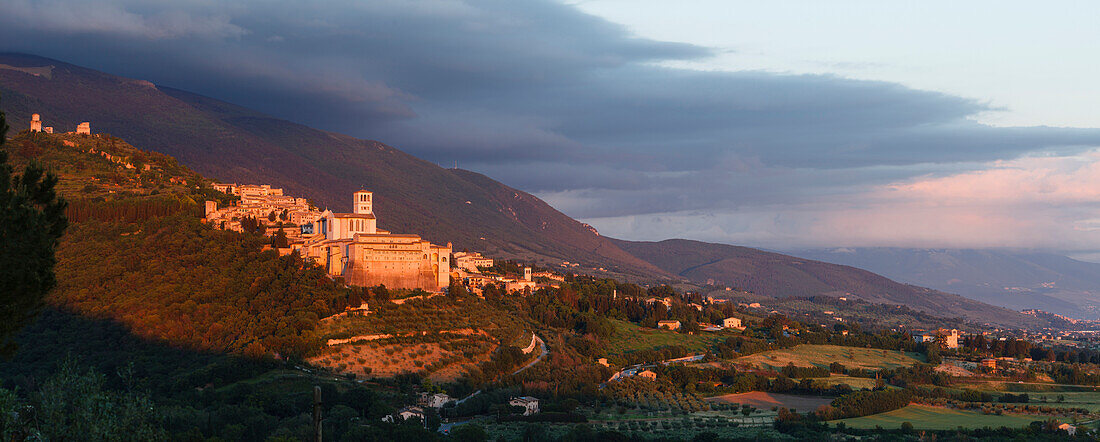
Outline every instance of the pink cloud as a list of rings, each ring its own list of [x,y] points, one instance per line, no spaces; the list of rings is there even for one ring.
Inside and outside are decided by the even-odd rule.
[[[710,241],[771,247],[823,247],[868,246],[971,248],[1033,248],[1075,251],[1100,249],[1100,149],[1073,156],[1030,156],[1013,160],[992,162],[979,169],[945,176],[930,176],[821,198],[805,204],[742,206],[737,210],[706,214],[691,211],[586,220],[608,235],[639,239],[658,239],[681,237]]]

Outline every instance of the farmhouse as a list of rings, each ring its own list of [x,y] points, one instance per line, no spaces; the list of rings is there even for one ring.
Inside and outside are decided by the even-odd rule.
[[[511,399],[509,403],[512,406],[523,407],[524,411],[523,415],[526,416],[539,413],[539,403],[537,398],[526,396]]]
[[[658,321],[657,326],[658,329],[663,328],[670,330],[678,330],[681,326],[680,321],[676,320],[661,320],[663,321]]]
[[[1076,427],[1067,423],[1061,423],[1057,428],[1058,430],[1065,431],[1071,436],[1074,436],[1076,432]]]
[[[727,318],[723,319],[723,327],[728,328],[734,328],[741,327],[741,320],[738,318],[732,317]]]
[[[942,337],[946,345],[946,348],[955,349],[959,347],[959,340],[960,334],[957,329],[946,330],[942,329],[932,332],[926,332],[915,334],[913,336],[913,340],[918,343],[931,342],[935,342],[938,337]]]
[[[432,394],[424,392],[419,395],[419,405],[426,407],[437,408],[441,408],[446,404],[454,400],[447,393],[438,393]]]
[[[637,373],[638,377],[650,380],[656,380],[657,376],[658,375],[654,372],[648,369],[647,369]]]
[[[393,414],[385,416],[381,420],[384,422],[394,423],[398,418],[402,421],[406,421],[413,418],[416,418],[420,420],[426,428],[426,416],[422,408],[413,406],[414,407],[406,407]]]

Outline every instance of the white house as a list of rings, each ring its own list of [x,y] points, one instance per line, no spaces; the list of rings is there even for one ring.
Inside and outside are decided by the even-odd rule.
[[[538,399],[530,396],[513,398],[509,403],[509,405],[521,407],[525,408],[523,415],[526,416],[538,413],[539,411]]]
[[[406,421],[412,418],[420,419],[426,428],[427,423],[426,416],[422,408],[418,407],[405,407],[394,414],[388,415],[380,419],[384,422],[394,423],[399,417],[402,421]]]
[[[671,330],[676,330],[680,329],[681,325],[680,321],[676,320],[662,320],[657,322],[657,329],[664,328]]]
[[[420,394],[419,402],[422,406],[434,408],[442,408],[447,403],[448,403],[454,400],[446,393],[440,393],[430,394],[425,392]]]
[[[736,328],[741,327],[741,319],[733,317],[723,319],[722,325],[726,328]]]

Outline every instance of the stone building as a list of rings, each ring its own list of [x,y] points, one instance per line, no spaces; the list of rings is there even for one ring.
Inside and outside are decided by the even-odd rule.
[[[519,397],[513,398],[509,401],[509,405],[524,408],[523,416],[527,416],[539,413],[539,403],[538,399],[530,396]]]
[[[942,337],[946,348],[951,349],[955,349],[959,347],[960,332],[956,329],[947,330],[942,329],[932,332],[926,332],[915,334],[912,337],[914,341],[918,343],[929,342],[935,342],[938,337]]]
[[[91,134],[90,127],[90,122],[82,122],[77,126],[76,133],[79,134],[89,135]]]
[[[30,130],[33,132],[42,132],[42,122],[39,114],[36,113],[31,115]]]
[[[680,321],[676,320],[662,320],[657,322],[657,329],[664,328],[671,330],[676,330],[680,329],[681,325]]]
[[[492,267],[494,263],[492,258],[483,257],[480,253],[474,252],[454,252],[454,266],[460,268],[461,268],[473,273],[478,273],[479,271],[478,267]]]
[[[434,245],[415,234],[395,234],[377,228],[377,220],[372,210],[372,192],[362,190],[354,193],[354,213],[336,213],[327,210],[323,212],[314,227],[315,233],[313,237],[296,246],[309,258],[326,268],[330,275],[343,277],[347,283],[362,286],[372,286],[383,284],[390,288],[418,288],[431,291],[437,291],[450,285],[450,256],[452,247],[449,243],[445,246]]]

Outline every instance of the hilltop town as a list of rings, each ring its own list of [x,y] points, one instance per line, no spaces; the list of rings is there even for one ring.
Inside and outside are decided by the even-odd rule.
[[[269,184],[218,183],[201,177],[164,156],[142,151],[111,135],[90,133],[27,131],[13,139],[19,161],[39,160],[59,171],[75,225],[59,251],[59,288],[51,302],[77,314],[116,320],[139,339],[199,352],[220,352],[247,357],[212,368],[193,369],[170,396],[172,401],[186,402],[197,393],[215,402],[203,411],[222,419],[209,434],[239,435],[219,403],[269,396],[276,397],[314,383],[326,385],[324,395],[343,406],[327,408],[346,427],[341,434],[414,428],[446,434],[477,424],[489,434],[506,437],[537,421],[560,436],[581,422],[608,433],[685,437],[712,432],[727,437],[765,438],[798,435],[855,434],[899,416],[927,428],[941,415],[960,415],[986,426],[1044,421],[1055,431],[1090,431],[1086,421],[1100,417],[1089,408],[1100,402],[1086,392],[1063,400],[987,388],[1012,382],[1085,388],[1098,384],[1093,337],[1075,343],[1008,330],[994,330],[901,307],[833,297],[769,298],[724,286],[705,292],[653,284],[647,286],[558,271],[431,243],[416,233],[396,233],[383,229],[385,218],[375,211],[375,193],[365,189],[350,193],[351,212],[335,212]],[[241,408],[246,415],[291,424],[301,404],[287,404],[282,409]],[[51,312],[50,322],[29,333],[37,337],[85,325]],[[176,368],[159,368],[148,362],[142,369],[171,376]],[[203,419],[179,417],[198,429]],[[92,329],[78,334],[96,337],[105,332]]]
[[[417,289],[439,293],[457,282],[475,294],[480,294],[486,285],[499,284],[508,293],[529,291],[538,287],[535,278],[563,281],[565,277],[549,271],[534,273],[530,267],[524,267],[522,276],[508,277],[502,274],[485,274],[483,270],[494,266],[494,260],[475,252],[460,251],[452,253],[452,245],[441,246],[432,244],[415,234],[399,234],[378,228],[378,220],[373,210],[373,192],[361,190],[352,194],[353,212],[342,213],[319,209],[306,199],[285,195],[283,189],[262,185],[213,183],[214,190],[238,197],[231,205],[219,207],[217,201],[205,201],[204,221],[221,229],[261,233],[272,238],[272,247],[282,255],[296,253],[327,270],[329,276],[342,278],[350,284],[366,287],[382,285],[396,289]]]

